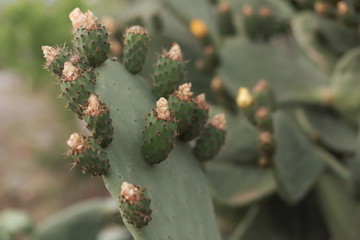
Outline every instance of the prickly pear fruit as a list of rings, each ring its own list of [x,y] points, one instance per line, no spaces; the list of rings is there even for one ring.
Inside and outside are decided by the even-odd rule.
[[[144,64],[146,60],[149,47],[150,38],[147,32],[143,27],[137,25],[131,27],[127,29],[124,35],[124,49],[123,53],[124,55],[123,62],[125,66],[128,71],[134,74],[141,72],[143,68]]]
[[[336,15],[336,11],[334,6],[330,3],[323,1],[317,1],[316,3],[315,1],[314,7],[315,11],[320,15],[325,16],[330,18],[334,18]]]
[[[260,107],[256,112],[255,116],[256,124],[257,128],[263,131],[266,131],[273,132],[273,126],[272,117],[271,113],[268,108],[264,107]]]
[[[74,34],[74,44],[76,48],[77,52],[84,56],[92,67],[98,66],[104,62],[107,58],[107,53],[108,55],[110,45],[108,39],[108,34],[105,27],[100,24],[98,24],[97,17],[88,9],[84,16],[80,10],[75,9],[71,14],[70,12],[70,18],[73,23],[75,33]],[[78,14],[73,14],[75,10]],[[80,13],[77,12],[80,11]]]
[[[353,26],[354,27],[358,26],[358,20],[355,12],[352,6],[348,6],[350,5],[345,1],[339,1],[337,4],[337,17],[345,24],[349,26]]]
[[[228,4],[223,2],[220,2],[218,6],[218,20],[220,33],[224,36],[230,36],[235,34],[235,28],[233,23],[232,14],[232,13]]]
[[[120,202],[120,206],[119,206],[122,211],[122,215],[124,219],[130,224],[134,225],[134,227],[139,229],[147,225],[152,219],[151,217],[152,211],[150,206],[151,202],[147,195],[146,189],[144,188],[141,189],[139,186],[131,184],[127,182],[123,182],[121,186],[121,190],[119,198]]]
[[[84,119],[87,124],[87,127],[92,133],[97,142],[102,146],[100,147],[106,147],[112,142],[114,129],[112,125],[112,120],[110,117],[110,109],[106,109],[105,103],[101,102],[96,95],[92,94],[89,98],[87,107],[84,113]]]
[[[58,46],[55,50],[53,47],[47,46],[42,46],[43,53],[46,60],[46,62],[45,67],[60,77],[62,76],[63,66],[64,68],[64,63],[70,59],[71,55],[71,53],[65,47],[59,48]]]
[[[179,136],[180,139],[184,141],[189,141],[194,139],[200,135],[204,128],[209,116],[209,107],[207,106],[204,93],[203,93],[201,94],[200,94],[194,99],[195,107],[193,114],[192,120],[190,125],[184,133]]]
[[[82,118],[82,106],[87,106],[87,101],[90,96],[94,92],[96,81],[94,73],[90,71],[84,71],[81,69],[76,67],[69,62],[65,62],[64,67],[63,73],[63,77],[60,81],[60,86],[62,91],[62,95],[68,102],[68,106],[71,110],[77,114],[79,118]]]
[[[167,100],[165,98],[161,98],[157,101],[156,106],[158,108],[152,110],[148,115],[146,119],[145,129],[143,132],[143,136],[144,144],[142,148],[142,152],[145,160],[150,164],[154,164],[159,163],[167,158],[168,155],[171,151],[174,146],[175,142],[177,127],[174,117],[172,113],[170,113]]]
[[[274,111],[276,110],[276,102],[273,91],[272,90],[267,80],[263,79],[264,80],[260,80],[254,87],[252,91],[253,95],[253,97],[255,100],[258,106],[264,106],[268,107],[269,110]]]
[[[259,160],[259,165],[264,168],[266,168],[272,166],[273,158],[273,156],[275,152],[275,141],[273,135],[268,131],[264,131],[260,133],[259,138],[259,146],[261,154],[261,156]]]
[[[84,71],[92,72],[91,71],[92,67],[90,66],[85,57],[76,53],[69,58],[69,62],[74,65],[74,66],[83,70]]]
[[[177,92],[176,90],[173,95],[169,97],[169,108],[172,113],[174,113],[178,127],[179,136],[180,135],[184,133],[184,132],[188,130],[192,123],[193,115],[195,108],[195,104],[192,100],[193,92],[191,92],[191,83],[186,83],[178,87],[180,88],[178,88]]]
[[[70,154],[74,160],[73,167],[79,166],[82,170],[83,173],[88,173],[94,176],[100,176],[106,174],[106,173],[110,166],[109,161],[107,158],[106,154],[92,136],[85,137],[77,133],[73,133],[67,142],[67,144],[70,148]]]
[[[178,86],[185,82],[186,70],[186,63],[183,59],[183,56],[180,47],[177,43],[173,43],[172,47],[168,52],[164,51],[157,61],[155,68],[152,85],[154,94],[157,98],[164,97],[166,98],[177,89]]]
[[[203,162],[211,159],[215,157],[219,152],[225,141],[226,132],[225,127],[226,120],[224,114],[217,114],[212,120],[208,121],[207,125],[204,130],[200,136],[197,140],[193,152],[194,156],[200,161]]]

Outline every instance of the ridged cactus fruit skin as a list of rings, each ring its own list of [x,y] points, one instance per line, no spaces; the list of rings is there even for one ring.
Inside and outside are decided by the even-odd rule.
[[[209,115],[209,107],[207,106],[204,93],[202,93],[197,96],[194,100],[195,105],[195,109],[194,109],[191,123],[185,132],[179,136],[180,139],[184,141],[189,141],[194,139],[200,135],[204,129],[207,119],[208,121]]]
[[[146,226],[152,220],[151,216],[152,210],[150,206],[151,201],[148,197],[147,193],[146,188],[140,188],[139,186],[131,184],[127,182],[123,182],[121,186],[121,190],[119,198],[120,202],[120,208],[122,212],[123,219],[127,221],[127,223],[134,225],[134,227],[139,229]]]
[[[123,62],[125,66],[128,71],[134,74],[141,72],[146,61],[149,48],[149,44],[150,40],[149,36],[147,32],[143,27],[137,25],[131,27],[127,29],[124,35],[124,43],[123,56],[124,54]]]
[[[235,34],[235,26],[234,26],[232,17],[232,13],[228,4],[223,2],[220,2],[218,6],[218,11],[217,15],[219,26],[218,25],[220,33],[224,36],[230,36]]]
[[[64,63],[68,61],[71,57],[71,52],[70,54],[69,50],[65,47],[58,48],[60,47],[55,48],[48,46],[42,46],[43,53],[46,60],[45,67],[58,76],[61,78],[64,65]]]
[[[177,89],[177,87],[185,82],[186,70],[186,61],[183,60],[183,56],[180,47],[177,43],[173,43],[172,47],[168,52],[164,51],[162,55],[159,57],[155,66],[155,71],[153,77],[152,86],[154,95],[158,98],[163,97],[167,98],[171,94]]]
[[[82,118],[83,107],[87,105],[87,101],[91,94],[94,93],[96,81],[94,73],[91,71],[85,71],[81,69],[76,67],[69,62],[65,62],[64,67],[63,74],[63,78],[60,80],[59,84],[62,91],[62,95],[68,102],[68,107],[75,113],[76,113],[79,118]]]
[[[212,120],[208,121],[208,123],[204,130],[197,140],[193,151],[194,156],[201,162],[204,162],[210,160],[216,156],[220,151],[225,142],[226,133],[225,128],[225,124],[226,122],[224,114],[217,114]]]
[[[105,152],[102,150],[100,145],[96,141],[93,136],[86,137],[77,133],[73,133],[68,140],[67,143],[70,149],[70,154],[74,160],[74,167],[78,166],[82,169],[82,173],[88,173],[94,176],[100,176],[106,174],[106,173],[110,166],[110,163]]]
[[[193,92],[191,92],[191,83],[186,83],[178,87],[180,88],[178,88],[177,92],[176,90],[173,95],[169,97],[169,101],[168,102],[170,111],[173,113],[177,123],[178,127],[178,131],[179,135],[180,135],[187,131],[191,125],[192,124],[193,116],[195,108],[195,104],[192,100]]]
[[[96,16],[94,16],[92,12],[88,10],[82,18],[81,24],[76,30],[74,34],[74,45],[76,49],[79,54],[84,56],[92,67],[98,66],[104,62],[107,58],[107,55],[109,51],[110,44],[108,38],[108,34],[105,27],[100,24],[98,24]],[[72,19],[73,23],[76,21]]]
[[[156,164],[161,162],[165,160],[168,156],[171,151],[174,147],[175,143],[175,139],[177,134],[177,125],[174,117],[172,113],[170,113],[167,100],[164,98],[160,98],[157,102],[157,108],[152,110],[148,115],[145,120],[146,120],[145,130],[143,132],[143,137],[144,143],[142,149],[143,156],[146,162],[150,164]]]
[[[84,120],[87,124],[87,128],[91,131],[93,136],[100,145],[102,147],[106,147],[112,142],[113,138],[114,129],[112,125],[112,120],[110,117],[110,109],[107,109],[105,103],[100,101],[96,95],[92,94],[89,98],[87,107],[84,112]]]

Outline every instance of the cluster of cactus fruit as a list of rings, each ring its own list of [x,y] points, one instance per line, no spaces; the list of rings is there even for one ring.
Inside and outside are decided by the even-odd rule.
[[[105,175],[110,167],[110,163],[105,149],[112,143],[114,131],[111,116],[111,107],[107,108],[106,103],[100,100],[95,90],[96,82],[96,76],[94,69],[100,66],[107,60],[110,45],[106,28],[98,23],[96,16],[89,10],[84,14],[80,9],[76,8],[70,14],[74,35],[73,48],[43,46],[42,48],[46,62],[46,67],[60,78],[59,83],[63,97],[67,100],[68,106],[78,117],[86,122],[91,135],[87,136],[77,133],[73,133],[67,142],[70,149],[69,155],[74,159],[73,166],[79,166],[83,173],[89,173],[93,176],[100,176]],[[146,124],[143,133],[144,144],[141,150],[145,161],[150,164],[160,163],[166,159],[174,147],[177,135],[182,141],[189,141],[199,137],[192,153],[201,161],[210,160],[218,154],[225,140],[225,114],[218,114],[212,120],[208,122],[209,110],[205,100],[205,94],[201,94],[194,98],[191,89],[191,83],[185,83],[186,71],[186,62],[183,58],[180,46],[175,42],[169,51],[165,51],[158,58],[153,77],[152,87],[154,95],[159,99],[156,103],[156,107],[151,110],[146,118]],[[138,229],[147,225],[151,220],[150,200],[147,196],[146,190],[124,181],[121,186],[120,203],[124,219]],[[149,35],[143,27],[137,25],[130,27],[125,31],[123,44],[124,48],[122,61],[126,69],[133,75],[141,72],[146,61],[150,40]]]
[[[208,1],[204,0],[165,0],[157,7],[146,5],[158,0],[147,0],[126,8],[129,12],[143,8],[144,12],[115,20],[108,16],[103,19],[104,28],[98,24],[91,12],[84,13],[75,9],[70,16],[74,30],[74,47],[43,47],[47,68],[60,78],[59,83],[69,108],[87,123],[91,135],[73,134],[68,142],[75,165],[93,175],[102,175],[106,185],[113,197],[119,199],[122,216],[131,226],[127,226],[135,239],[221,239],[214,218],[210,192],[214,201],[219,224],[225,239],[260,239],[267,235],[272,239],[331,239],[356,240],[359,234],[360,215],[355,211],[360,206],[351,193],[359,193],[360,164],[359,145],[356,134],[360,105],[358,94],[359,31],[359,1],[271,0]],[[298,234],[283,227],[286,221],[310,232]],[[122,64],[107,60],[107,55],[115,56]],[[156,59],[151,57],[153,47],[160,53]],[[320,221],[319,227],[311,224],[312,217]],[[168,51],[161,48],[173,43]],[[264,221],[271,221],[271,226],[264,226]],[[189,11],[189,6],[202,12]],[[208,183],[211,190],[203,188]],[[339,222],[345,223],[338,229]]]

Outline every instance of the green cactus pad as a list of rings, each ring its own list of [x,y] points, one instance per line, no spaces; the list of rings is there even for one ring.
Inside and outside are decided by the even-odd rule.
[[[127,182],[124,182],[122,186],[122,191],[119,197],[120,201],[120,206],[119,206],[122,211],[122,215],[125,220],[130,224],[134,225],[134,227],[139,229],[147,225],[152,220],[151,215],[152,211],[150,207],[151,200],[149,199],[145,188],[141,188],[135,185],[128,184]],[[136,197],[138,197],[138,200],[130,201],[132,200],[127,198],[123,196],[123,185],[125,184],[132,185],[133,189],[137,189]]]
[[[174,118],[173,118],[168,121],[163,120],[158,118],[154,108],[148,115],[146,119],[146,123],[145,128],[143,135],[144,144],[142,148],[143,156],[146,161],[150,164],[154,164],[159,163],[165,160],[168,156],[174,146],[175,142],[177,127]]]
[[[58,48],[59,52],[56,57],[51,63],[47,65],[47,68],[55,74],[60,77],[62,76],[63,66],[64,68],[64,63],[70,59],[71,58],[71,54],[67,48],[63,47],[64,48]]]
[[[203,132],[197,140],[194,148],[193,151],[194,156],[201,162],[209,160],[215,157],[219,152],[222,146],[224,145],[226,132],[211,125],[207,125]]]
[[[108,33],[106,31],[105,26],[97,28],[99,29],[89,31],[82,27],[79,27],[74,36],[75,37],[74,42],[75,47],[78,52],[85,57],[91,66],[94,67],[98,66],[104,62],[107,58],[107,55],[109,51]]]
[[[83,173],[88,173],[94,176],[100,176],[106,174],[106,173],[110,166],[107,156],[106,152],[102,151],[100,145],[95,141],[94,137],[90,136],[86,137],[81,136],[84,140],[85,148],[83,152],[77,153],[73,151],[71,155],[74,160],[74,166],[77,166],[81,168]]]
[[[83,106],[86,106],[89,97],[93,92],[94,94],[96,80],[93,72],[82,71],[81,75],[78,79],[73,81],[69,81],[62,78],[59,83],[62,91],[62,95],[68,102],[68,107],[75,113],[76,113],[79,118],[83,118],[82,117]]]
[[[86,123],[87,123],[87,127],[92,133],[97,142],[102,146],[100,147],[106,147],[112,142],[114,129],[112,125],[112,120],[110,117],[110,109],[106,109],[105,103],[101,103],[101,107],[104,111],[101,114],[92,116],[85,113],[83,118]]]
[[[178,126],[178,130],[179,134],[180,135],[187,131],[191,125],[192,124],[193,116],[195,108],[195,103],[192,101],[187,102],[179,99],[175,96],[170,96],[169,99],[169,110],[173,112]]]
[[[152,85],[154,94],[157,98],[164,97],[168,97],[173,91],[177,89],[178,86],[185,82],[186,68],[186,62],[183,60],[172,60],[168,55],[168,53],[163,53],[158,59],[155,68]]]
[[[123,62],[125,66],[128,71],[134,74],[141,72],[143,68],[145,62],[147,58],[147,54],[148,52],[150,39],[148,34],[146,30],[140,26],[136,25],[138,26],[133,26],[128,29],[127,30],[124,37],[124,50],[123,54],[124,54]]]
[[[167,159],[162,164],[150,165],[145,160],[140,150],[143,143],[142,132],[146,123],[144,117],[154,104],[155,98],[148,83],[138,75],[133,75],[122,65],[117,62],[107,61],[102,65],[95,69],[97,78],[97,92],[100,98],[110,106],[114,129],[114,139],[112,143],[106,150],[112,165],[105,176],[103,176],[106,186],[114,198],[118,199],[120,186],[123,180],[142,186],[146,186],[153,210],[151,223],[147,226],[137,230],[133,225],[125,223],[135,239],[139,240],[150,239],[164,240],[175,239],[220,240],[220,234],[215,219],[213,207],[205,177],[200,165],[192,155],[190,145],[178,142]]]

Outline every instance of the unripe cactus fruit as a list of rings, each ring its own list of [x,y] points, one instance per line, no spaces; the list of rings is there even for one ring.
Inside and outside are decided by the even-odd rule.
[[[58,46],[55,50],[53,47],[47,46],[42,46],[42,50],[46,61],[45,67],[61,78],[62,74],[64,63],[70,59],[71,55],[65,47],[59,48]]]
[[[267,80],[263,79],[262,79],[255,85],[252,91],[253,95],[253,96],[255,100],[259,106],[264,106],[268,107],[271,111],[275,111],[276,109],[276,101],[272,90]]]
[[[65,62],[64,67],[63,73],[63,77],[60,81],[60,86],[62,91],[62,95],[68,102],[68,106],[73,112],[77,113],[78,117],[82,119],[82,106],[87,106],[87,101],[91,94],[94,93],[95,85],[96,82],[94,73],[90,71],[83,71],[82,69],[75,67],[71,62]]]
[[[84,113],[84,119],[87,124],[87,127],[92,133],[97,142],[103,147],[106,147],[112,142],[114,129],[112,125],[112,120],[110,117],[110,109],[106,109],[105,103],[101,102],[96,95],[92,94],[88,100],[88,105]]]
[[[273,158],[273,156],[275,152],[275,141],[273,135],[268,131],[262,131],[259,136],[258,142],[259,140],[259,145],[261,156],[258,163],[261,167],[266,168],[272,166]]]
[[[255,116],[256,124],[257,128],[263,131],[267,131],[272,132],[273,130],[273,125],[271,113],[268,108],[261,106],[256,112]]]
[[[184,141],[189,141],[194,139],[198,136],[200,135],[204,128],[209,116],[209,107],[207,106],[204,93],[200,94],[194,99],[195,107],[193,114],[191,123],[185,132],[181,135],[180,134],[180,139]]]
[[[203,45],[207,45],[212,43],[209,33],[208,28],[205,22],[200,19],[192,19],[190,23],[190,30],[193,35],[202,42]]]
[[[158,98],[163,97],[167,97],[176,90],[178,86],[185,82],[186,70],[186,63],[183,59],[183,57],[180,46],[174,42],[171,48],[168,52],[164,51],[162,55],[159,58],[155,66],[155,70],[152,85],[154,94]]]
[[[235,27],[233,23],[232,14],[232,13],[228,4],[223,2],[220,2],[218,6],[218,17],[219,27],[220,33],[224,36],[234,35],[235,33]]]
[[[109,161],[107,158],[106,154],[92,136],[85,137],[77,133],[73,133],[68,140],[67,143],[70,149],[70,154],[74,160],[73,167],[79,166],[82,170],[83,173],[88,173],[94,176],[100,176],[105,174],[110,166]]]
[[[346,25],[355,27],[358,26],[358,20],[355,12],[353,8],[352,8],[344,1],[339,1],[337,4],[337,17],[346,24]]]
[[[124,35],[124,52],[123,50],[124,57],[123,62],[125,66],[128,71],[134,74],[141,72],[143,68],[145,61],[146,61],[149,48],[149,44],[150,40],[149,36],[147,32],[143,27],[137,25],[131,27],[127,29]]]
[[[173,95],[169,97],[169,108],[172,113],[173,113],[175,118],[178,125],[178,129],[179,135],[183,134],[186,130],[187,131],[192,123],[194,110],[195,110],[195,104],[192,100],[193,92],[191,92],[191,83],[186,83],[178,87],[180,88],[178,88],[177,92],[176,90]]]
[[[108,34],[106,31],[105,27],[98,24],[96,16],[89,10],[85,14],[85,18],[80,17],[80,22],[77,18],[73,21],[74,31],[76,28],[76,32],[74,34],[74,44],[78,52],[85,57],[91,66],[94,67],[98,66],[104,62],[107,58],[107,53],[108,55],[110,45],[108,39]],[[73,11],[70,15],[70,19],[73,13]]]
[[[226,119],[224,114],[217,114],[212,120],[208,121],[207,125],[204,130],[200,136],[197,140],[193,152],[194,156],[200,161],[203,162],[211,159],[215,157],[219,152],[222,146],[224,145],[226,133],[225,128]]]
[[[161,98],[157,101],[156,106],[158,108],[152,110],[147,116],[146,121],[145,129],[143,132],[143,136],[144,144],[142,148],[143,158],[150,164],[155,164],[165,160],[173,148],[175,143],[177,127],[173,114],[169,110],[168,103],[165,98]]]
[[[152,212],[150,205],[152,201],[148,198],[147,193],[145,188],[140,189],[140,187],[127,182],[123,182],[121,186],[121,190],[119,198],[120,202],[120,206],[119,206],[122,211],[122,215],[124,219],[130,224],[134,225],[134,227],[139,229],[147,225],[152,220],[151,216]]]

